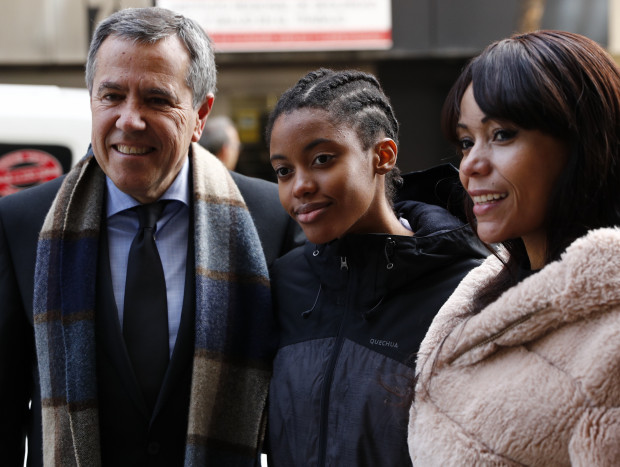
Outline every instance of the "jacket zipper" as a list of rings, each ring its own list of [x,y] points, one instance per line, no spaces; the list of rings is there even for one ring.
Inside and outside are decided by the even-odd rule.
[[[348,312],[349,298],[349,287],[351,280],[349,276],[347,281],[345,310],[342,317],[336,338],[336,342],[325,372],[325,376],[321,393],[319,435],[318,466],[324,466],[326,461],[327,433],[327,429],[329,414],[329,402],[335,367],[344,343],[344,339],[342,335],[343,326]],[[349,270],[346,257],[341,257],[340,270],[349,275]]]

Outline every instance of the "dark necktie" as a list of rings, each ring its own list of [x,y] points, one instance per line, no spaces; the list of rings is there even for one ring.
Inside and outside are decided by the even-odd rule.
[[[133,368],[150,410],[154,407],[169,360],[169,343],[166,288],[163,268],[154,237],[156,223],[164,207],[164,202],[141,205],[135,208],[138,214],[140,226],[131,246],[128,258],[127,275],[124,302],[123,333],[128,352]]]

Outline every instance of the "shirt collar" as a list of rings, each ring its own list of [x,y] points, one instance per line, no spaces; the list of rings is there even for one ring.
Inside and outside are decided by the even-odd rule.
[[[188,156],[172,184],[160,198],[162,200],[173,200],[181,202],[189,207],[190,194],[189,171],[190,164]],[[137,200],[122,191],[114,184],[110,178],[106,174],[107,197],[107,219],[120,212],[134,207],[140,204]]]

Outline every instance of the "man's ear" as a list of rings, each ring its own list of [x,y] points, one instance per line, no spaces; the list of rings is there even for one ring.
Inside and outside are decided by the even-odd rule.
[[[385,174],[391,171],[394,167],[396,163],[398,150],[396,143],[390,138],[384,138],[375,144],[375,158],[376,162],[375,169],[376,173],[381,174]]]
[[[198,117],[196,122],[196,126],[193,133],[192,138],[192,142],[198,142],[200,138],[207,118],[212,108],[214,100],[214,94],[208,94],[203,103],[198,110]]]

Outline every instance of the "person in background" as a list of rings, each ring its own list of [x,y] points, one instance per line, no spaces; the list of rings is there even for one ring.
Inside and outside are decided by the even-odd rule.
[[[270,466],[311,465],[359,466],[364,465],[410,465],[406,439],[408,404],[404,403],[408,379],[413,377],[413,355],[435,314],[468,270],[479,265],[486,252],[475,239],[468,226],[439,206],[416,201],[412,193],[419,188],[430,199],[434,189],[456,175],[456,171],[433,170],[401,177],[396,166],[398,150],[398,123],[387,96],[374,76],[354,70],[340,71],[322,69],[311,72],[281,96],[268,121],[267,134],[271,163],[278,180],[280,200],[286,211],[300,224],[309,242],[275,261],[272,271],[272,287],[280,338],[270,390],[268,434]],[[399,201],[393,205],[394,194]]]
[[[214,58],[209,38],[195,21],[161,8],[123,9],[99,23],[92,40],[86,67],[86,83],[91,96],[92,146],[84,158],[63,178],[0,199],[0,399],[4,404],[0,421],[0,448],[3,466],[23,466],[26,435],[28,439],[28,465],[140,466],[256,465],[264,429],[266,399],[275,344],[267,265],[298,242],[298,228],[278,205],[276,185],[231,173],[197,143],[213,104],[216,80]]]
[[[223,162],[226,167],[230,170],[235,170],[239,158],[241,145],[238,132],[234,124],[231,119],[225,116],[210,117],[206,122],[199,143]]]
[[[436,316],[418,354],[415,398],[409,426],[409,448],[415,466],[498,465],[560,465],[605,466],[620,465],[620,282],[620,174],[620,71],[610,56],[594,41],[576,34],[559,31],[541,31],[518,35],[493,43],[467,65],[448,96],[443,113],[443,129],[461,154],[460,178],[467,192],[466,203],[478,237],[488,244],[502,244],[481,266],[469,274]]]

